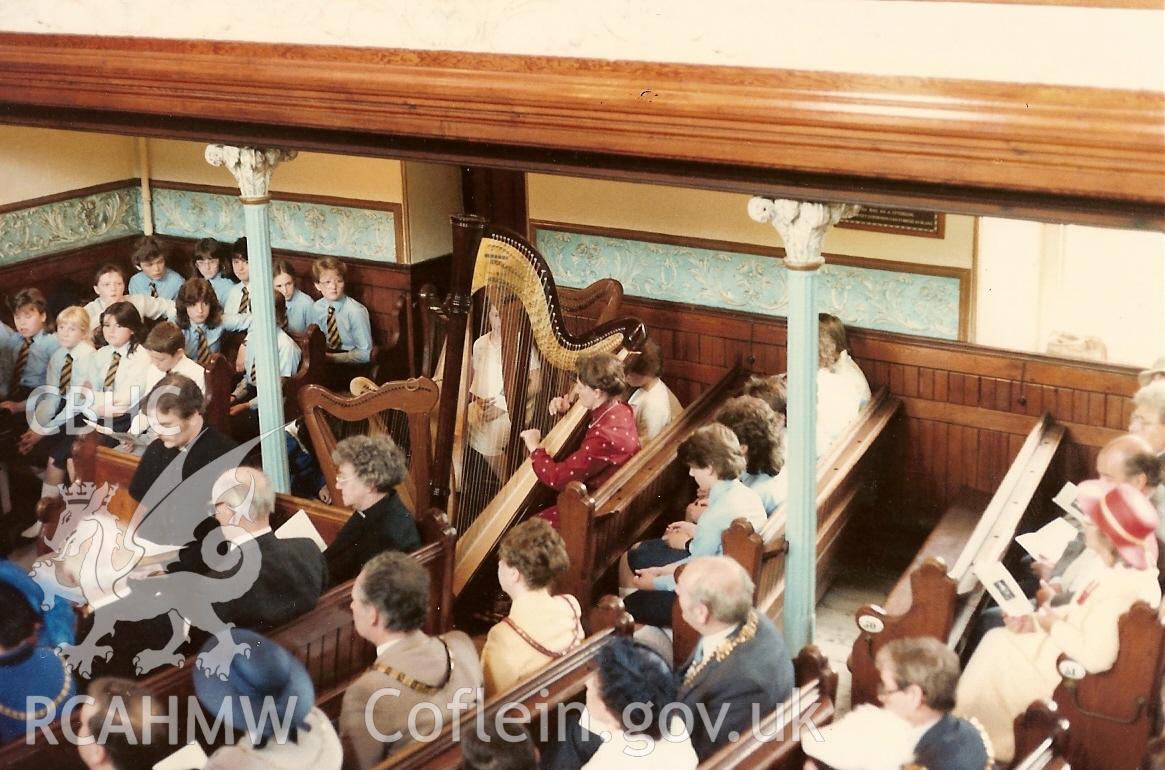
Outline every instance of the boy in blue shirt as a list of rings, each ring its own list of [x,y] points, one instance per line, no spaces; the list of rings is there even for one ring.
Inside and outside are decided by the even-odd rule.
[[[316,288],[322,296],[315,302],[311,319],[324,334],[327,347],[327,358],[329,363],[344,364],[364,364],[369,363],[373,346],[369,314],[365,306],[345,294],[346,264],[333,257],[323,257],[313,262],[312,273]]]
[[[168,267],[166,263],[166,249],[154,236],[146,236],[139,241],[131,258],[132,263],[139,271],[132,276],[128,285],[128,293],[173,301],[184,280],[181,275]]]

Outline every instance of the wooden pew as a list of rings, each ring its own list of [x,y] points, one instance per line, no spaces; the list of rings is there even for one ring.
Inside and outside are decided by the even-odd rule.
[[[570,566],[557,584],[563,592],[574,594],[582,606],[590,606],[596,589],[605,575],[616,566],[621,555],[634,543],[661,529],[660,521],[682,511],[694,496],[694,487],[688,475],[688,469],[677,457],[678,447],[693,430],[711,422],[725,400],[737,394],[751,371],[739,364],[688,407],[681,416],[618,470],[593,495],[582,482],[572,482],[558,495],[559,529],[566,545]]]
[[[206,423],[225,433],[229,428],[230,397],[233,389],[235,374],[232,363],[219,353],[214,353],[204,368],[206,372],[206,394],[208,398],[205,416]]]
[[[791,699],[783,703],[771,714],[762,720],[749,738],[724,747],[698,765],[701,770],[801,770],[806,758],[800,747],[800,728],[809,722],[819,727],[830,723],[834,717],[837,682],[837,674],[830,669],[827,659],[814,645],[808,645],[794,659],[795,681],[798,688]]]
[[[878,676],[873,660],[880,648],[893,639],[927,635],[946,640],[953,649],[961,650],[987,598],[984,588],[975,581],[971,568],[976,563],[1002,560],[1022,523],[1038,523],[1063,481],[1061,454],[1065,431],[1046,414],[1034,426],[999,487],[989,501],[983,493],[965,490],[944,514],[908,568],[891,591],[883,606],[865,605],[855,615],[859,631],[847,664],[853,676],[853,705],[876,702]]]
[[[622,610],[622,602],[614,596],[605,596],[591,615],[589,625],[596,630],[577,647],[564,657],[553,662],[529,679],[495,696],[475,710],[463,715],[458,726],[458,735],[473,730],[477,719],[484,718],[486,723],[491,723],[499,712],[527,717],[523,722],[537,740],[542,715],[549,713],[558,705],[578,699],[585,690],[586,680],[595,669],[597,654],[612,635],[630,636],[634,627],[633,619]],[[461,744],[453,739],[453,725],[448,725],[432,741],[411,743],[377,766],[377,770],[392,768],[396,770],[454,770],[461,765]],[[507,725],[520,723],[507,720]]]
[[[869,480],[875,478],[891,452],[888,448],[894,438],[893,425],[902,404],[882,387],[874,396],[855,422],[818,463],[816,557],[817,599],[824,594],[835,570],[833,563],[845,529],[862,507],[874,502],[859,495],[876,487]],[[740,562],[753,579],[756,587],[756,606],[776,621],[780,618],[783,607],[785,581],[787,505],[783,505],[767,519],[759,533],[753,534],[751,526],[740,520],[723,533],[722,551]],[[695,647],[699,635],[684,621],[677,603],[673,608],[673,652],[677,665],[685,660]]]
[[[1039,700],[1032,703],[1025,712],[1016,718],[1014,725],[1016,756],[1008,770],[1062,770],[1068,766],[1065,758],[1069,724],[1059,713],[1055,703],[1051,701]]]
[[[1154,728],[1159,713],[1163,666],[1165,662],[1165,629],[1158,611],[1138,601],[1119,621],[1119,654],[1113,667],[1104,672],[1086,673],[1082,665],[1066,656],[1061,656],[1058,666],[1063,679],[1053,695],[1058,711],[1069,723],[1066,756],[1074,770],[1106,770],[1138,767]]]
[[[268,636],[290,651],[303,662],[315,686],[317,705],[332,718],[338,717],[344,690],[351,681],[364,672],[375,658],[375,648],[356,633],[350,609],[353,580],[326,591],[313,610],[271,632]],[[432,508],[418,523],[424,545],[412,554],[430,573],[430,610],[425,625],[425,633],[436,634],[448,631],[451,625],[452,575],[456,536],[443,512]],[[64,740],[61,724],[54,724],[51,730],[58,745],[51,745],[39,732],[36,742],[28,746],[22,739],[0,747],[0,768],[40,769],[45,767],[62,768],[82,767],[73,746]],[[157,697],[178,696],[179,722],[184,737],[188,721],[186,709],[192,705],[187,696],[193,696],[193,676],[200,675],[192,655],[183,667],[163,669],[143,679],[141,685]]]

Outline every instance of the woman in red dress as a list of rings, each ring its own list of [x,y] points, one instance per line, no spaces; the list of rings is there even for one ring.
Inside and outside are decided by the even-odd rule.
[[[584,482],[592,491],[597,488],[641,448],[633,410],[620,398],[627,388],[622,362],[612,354],[597,354],[580,359],[577,366],[577,380],[570,394],[551,400],[550,414],[564,414],[576,399],[590,412],[590,424],[581,447],[558,463],[540,446],[541,434],[537,428],[521,432],[521,437],[531,453],[532,468],[541,482],[556,491],[561,491],[572,481]],[[551,506],[538,514],[558,527],[557,506]]]

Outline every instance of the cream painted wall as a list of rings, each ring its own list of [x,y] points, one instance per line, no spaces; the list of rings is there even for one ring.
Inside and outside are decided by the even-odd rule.
[[[1165,234],[1074,226],[1064,226],[984,218],[981,222],[976,341],[982,344],[1043,353],[1053,332],[1097,337],[1106,345],[1109,362],[1145,366],[1165,352]]]
[[[278,166],[272,174],[271,192],[285,192],[399,203],[403,201],[402,164],[394,160],[304,152],[298,155],[296,159]],[[235,186],[235,180],[224,168],[210,166],[204,159],[205,143],[152,139],[148,141],[152,179],[230,187]]]
[[[114,181],[130,179],[135,176],[133,139],[120,136],[0,125],[0,205],[10,204]]]
[[[405,162],[403,166],[406,204],[405,209],[406,245],[402,261],[415,263],[438,257],[452,251],[452,232],[449,219],[451,215],[462,211],[462,198],[460,168],[454,165]]]
[[[529,174],[527,178],[529,216],[533,219],[728,241],[770,247],[783,245],[772,226],[755,223],[746,213],[747,195],[547,175]],[[824,244],[827,253],[930,265],[970,268],[972,264],[974,217],[947,216],[944,240],[838,228],[830,231]]]
[[[1067,7],[1039,4],[848,0],[768,0],[718,0],[712,13],[707,2],[664,0],[593,0],[584,4],[571,0],[431,0],[422,3],[376,2],[369,0],[289,0],[245,3],[223,0],[178,3],[161,0],[5,0],[0,5],[0,29],[20,32],[189,38],[565,56],[894,75],[1080,85],[1161,91],[1165,76],[1161,10]]]

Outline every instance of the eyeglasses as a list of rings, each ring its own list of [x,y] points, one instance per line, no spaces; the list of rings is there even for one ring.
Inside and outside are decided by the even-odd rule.
[[[896,688],[892,690],[888,690],[883,682],[879,682],[877,688],[877,695],[880,697],[884,697],[901,692],[905,689],[900,684],[896,683]]]

